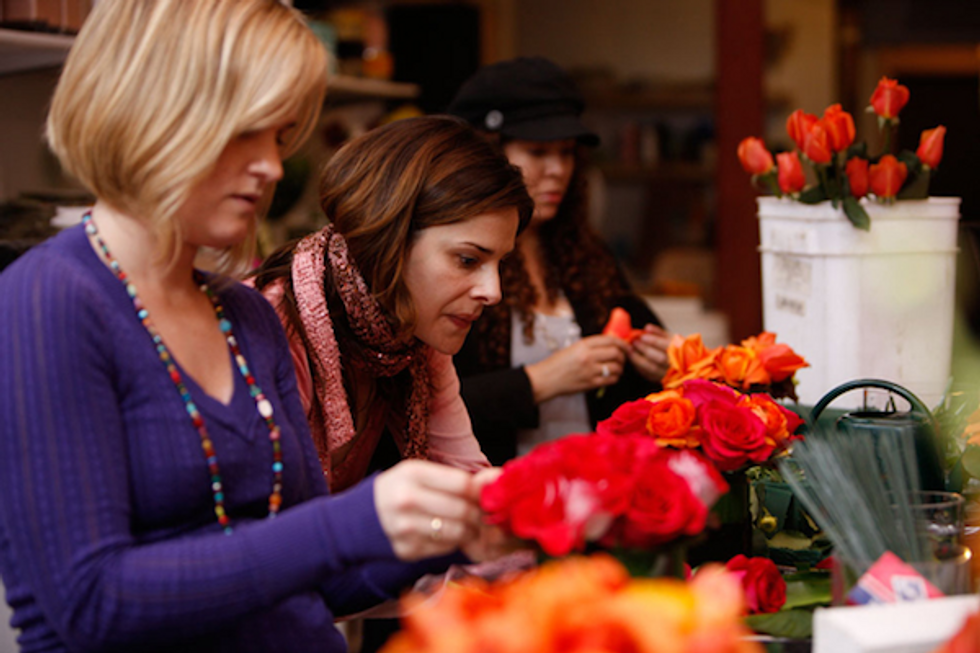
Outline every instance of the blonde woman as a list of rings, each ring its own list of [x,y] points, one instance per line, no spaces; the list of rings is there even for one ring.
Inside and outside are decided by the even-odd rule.
[[[193,263],[201,251],[217,252],[227,271],[245,259],[260,210],[282,172],[281,159],[294,149],[314,122],[324,93],[326,55],[297,13],[274,0],[100,0],[77,39],[56,90],[48,122],[48,140],[67,170],[93,191],[98,200],[84,222],[26,253],[0,276],[0,570],[23,651],[340,651],[346,648],[333,619],[391,598],[419,576],[483,554],[477,496],[487,477],[423,461],[408,461],[330,498],[306,421],[286,340],[274,310],[258,293],[219,275],[200,272]]]

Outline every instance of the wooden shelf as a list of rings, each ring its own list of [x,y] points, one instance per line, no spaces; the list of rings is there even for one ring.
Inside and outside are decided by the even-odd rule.
[[[706,183],[711,181],[714,173],[710,167],[700,163],[675,161],[652,165],[627,164],[609,161],[598,164],[599,169],[609,182],[639,182],[654,181]]]
[[[342,75],[332,75],[328,80],[328,87],[326,99],[327,103],[334,103],[349,102],[366,99],[376,99],[380,100],[395,99],[412,99],[418,97],[420,91],[420,87],[416,84],[375,79],[354,77]]]
[[[58,66],[62,64],[74,40],[74,36],[39,32],[24,31],[0,28],[0,75],[9,74],[42,68]]]

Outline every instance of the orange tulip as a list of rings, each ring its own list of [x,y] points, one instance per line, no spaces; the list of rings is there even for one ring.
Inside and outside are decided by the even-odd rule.
[[[770,378],[757,354],[753,351],[746,348],[734,345],[728,345],[721,352],[716,362],[717,369],[721,372],[721,376],[725,383],[731,386],[745,390],[756,384],[765,385],[770,383]]]
[[[789,116],[787,123],[787,131],[790,137],[796,144],[799,149],[803,150],[806,136],[813,124],[817,122],[818,118],[814,115],[805,113],[802,109],[798,109]]]
[[[742,166],[747,172],[753,175],[761,175],[769,173],[775,165],[771,154],[766,148],[762,140],[756,137],[747,137],[741,141],[738,147],[737,153]]]
[[[788,153],[781,153],[776,155],[778,166],[778,183],[782,192],[788,194],[796,193],[800,191],[804,188],[806,181],[800,160],[796,151]]]
[[[944,140],[946,129],[944,126],[940,125],[935,128],[923,131],[920,138],[920,143],[916,153],[918,157],[924,165],[930,168],[937,168],[943,156]]]
[[[858,157],[853,157],[847,161],[845,168],[845,173],[848,179],[851,195],[857,198],[861,198],[867,194],[869,181],[869,161]]]
[[[827,133],[831,149],[835,152],[845,151],[855,140],[855,126],[852,116],[847,112],[843,111],[840,104],[834,104],[826,109],[821,121]]]
[[[871,191],[880,198],[893,198],[899,191],[907,176],[907,166],[892,155],[888,154],[882,157],[878,164],[869,166],[869,184]]]
[[[878,116],[886,119],[893,120],[907,103],[910,95],[908,88],[902,85],[898,84],[897,80],[893,80],[882,76],[870,100],[871,107]]]
[[[801,149],[806,157],[816,164],[827,164],[831,161],[832,153],[829,137],[824,123],[817,121],[810,128],[804,138],[804,143]]]

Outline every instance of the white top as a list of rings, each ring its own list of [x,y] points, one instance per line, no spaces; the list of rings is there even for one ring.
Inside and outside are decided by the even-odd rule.
[[[559,350],[581,340],[581,330],[572,313],[557,315],[534,314],[534,342],[530,344],[525,342],[522,323],[518,312],[513,311],[512,318],[511,364],[515,367],[537,363]],[[571,395],[562,395],[539,404],[539,429],[519,429],[517,436],[517,455],[526,454],[538,444],[555,440],[572,433],[590,433],[592,429],[584,392]]]

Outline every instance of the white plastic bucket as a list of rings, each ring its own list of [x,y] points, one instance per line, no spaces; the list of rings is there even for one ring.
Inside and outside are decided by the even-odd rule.
[[[901,201],[888,206],[861,200],[871,220],[870,232],[858,230],[829,201],[810,206],[782,198],[762,197],[758,199],[762,269],[764,325],[812,365],[797,372],[799,403],[813,405],[827,392],[841,383],[860,378],[881,378],[908,388],[930,407],[941,399],[949,375],[953,333],[955,266],[960,199],[935,197],[924,200]]]

